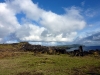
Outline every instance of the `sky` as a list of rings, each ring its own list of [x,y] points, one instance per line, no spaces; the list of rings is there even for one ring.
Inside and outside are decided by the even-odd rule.
[[[13,43],[25,41],[30,42],[31,44],[54,45],[58,45],[62,44],[63,45],[70,44],[74,44],[93,45],[100,45],[100,0],[0,0],[0,43]]]

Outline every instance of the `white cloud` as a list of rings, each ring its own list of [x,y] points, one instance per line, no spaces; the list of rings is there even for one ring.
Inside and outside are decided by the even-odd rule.
[[[2,38],[0,38],[0,43],[2,43]]]
[[[65,36],[66,33],[68,33],[79,30],[83,29],[86,23],[85,22],[83,19],[83,17],[79,14],[79,10],[75,9],[75,7],[71,7],[70,9],[66,9],[66,14],[62,15],[58,15],[50,11],[43,13],[42,17],[41,18],[42,20],[40,22],[41,24],[47,28],[48,28],[49,31],[51,31],[56,34],[63,32]]]
[[[15,34],[18,39],[22,41],[41,41],[41,34],[44,30],[45,28],[44,27],[40,27],[35,25],[30,24],[27,24],[23,25],[17,30]]]
[[[27,18],[32,19],[38,21],[39,20],[41,15],[44,10],[43,10],[40,8],[39,8],[37,4],[35,4],[30,0],[16,0],[10,1],[8,0],[7,5],[8,3],[8,7],[12,9],[15,13],[17,13],[23,12],[23,14],[25,14]]]
[[[17,30],[15,29],[18,29],[20,25],[19,24],[17,21],[17,18],[16,18],[14,13],[9,9],[7,8],[7,4],[3,3],[0,3],[0,38],[2,38],[2,39],[11,33],[13,33],[13,32]]]
[[[90,23],[89,27],[93,27],[95,25],[91,24]]]
[[[10,43],[18,43],[18,41],[8,41],[4,42],[9,44]]]
[[[1,4],[0,2],[0,13],[1,11],[2,15],[0,15],[2,17],[0,21],[0,32],[2,32],[5,34],[0,34],[1,39],[2,38],[6,36],[11,33],[14,33],[17,39],[21,40],[22,41],[64,41],[69,42],[73,41],[76,35],[77,35],[77,31],[78,31],[84,28],[86,24],[86,22],[85,22],[83,17],[80,12],[81,12],[79,8],[75,7],[65,8],[65,14],[59,15],[51,11],[47,11],[38,7],[38,5],[33,3],[31,0],[7,0],[6,3]],[[34,22],[32,23],[33,22],[26,23],[26,22],[20,26],[20,23],[16,20],[19,19],[15,16],[18,14],[20,14],[20,13],[25,15],[25,17],[23,17],[23,19],[26,18]],[[36,24],[37,23],[39,24]]]
[[[81,2],[81,5],[84,6],[85,5],[85,1]]]
[[[93,9],[90,8],[85,11],[85,15],[89,17],[93,17],[96,16],[97,12]]]
[[[81,43],[87,46],[95,46],[100,45],[100,41],[96,41],[90,40],[86,40]]]
[[[92,45],[90,46],[94,45],[94,46],[96,45],[100,45],[100,29],[96,29],[92,31],[88,31],[87,33],[85,32],[79,36],[73,41],[76,43],[78,43],[86,45]]]
[[[96,36],[93,36],[93,40],[100,40],[100,35]]]

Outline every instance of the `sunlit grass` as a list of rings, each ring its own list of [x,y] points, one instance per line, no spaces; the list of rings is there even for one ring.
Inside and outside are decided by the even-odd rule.
[[[91,73],[100,74],[100,58],[91,56],[77,57],[72,57],[68,55],[64,54],[60,55],[54,55],[40,54],[34,55],[34,53],[32,52],[19,52],[19,55],[18,53],[14,56],[7,57],[3,58],[0,59],[0,75],[92,75],[88,73]]]

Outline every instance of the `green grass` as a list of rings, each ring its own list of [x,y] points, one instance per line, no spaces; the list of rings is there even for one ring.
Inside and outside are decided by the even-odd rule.
[[[26,53],[24,52],[22,53],[18,52],[21,53],[15,56],[13,56],[2,58],[0,60],[0,75],[91,75],[96,74],[94,75],[100,74],[100,56],[96,57],[92,56],[76,57],[72,57],[68,55],[64,54],[60,55],[55,55],[39,54],[35,55],[31,52],[26,52]]]

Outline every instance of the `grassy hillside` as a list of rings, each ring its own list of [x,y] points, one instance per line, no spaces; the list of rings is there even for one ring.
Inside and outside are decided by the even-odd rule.
[[[5,58],[0,58],[0,75],[100,75],[100,56],[92,56],[76,57],[72,57],[68,55],[65,54],[61,55],[55,55],[39,54],[35,54],[35,56],[33,52],[15,52],[10,55],[12,56],[9,56],[9,52],[8,51],[8,56],[4,57]]]
[[[21,51],[20,48],[21,48],[20,44],[16,45],[8,44],[0,44],[0,52],[4,52],[9,51],[10,52]]]

